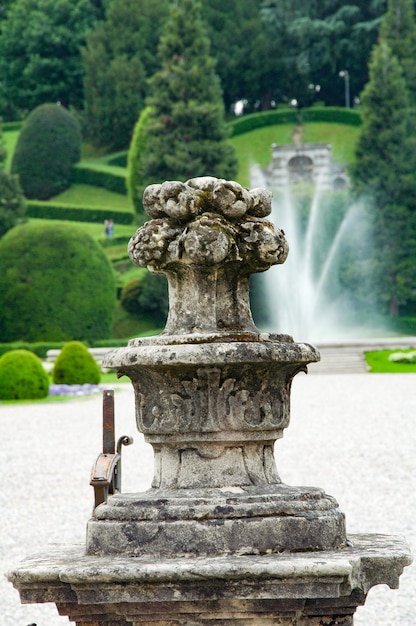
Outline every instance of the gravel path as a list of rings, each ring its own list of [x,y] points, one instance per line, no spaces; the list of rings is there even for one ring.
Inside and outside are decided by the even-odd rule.
[[[291,425],[276,447],[276,461],[282,480],[288,484],[320,486],[336,498],[346,513],[348,532],[369,532],[405,535],[414,553],[416,549],[416,427],[416,375],[326,374],[307,376],[299,373],[293,384]],[[84,541],[86,523],[91,513],[93,494],[89,482],[90,469],[101,448],[101,395],[66,402],[10,405],[0,405],[0,418],[2,438],[3,478],[0,494],[1,527],[0,540],[1,573],[10,569],[22,558],[48,543],[79,543]],[[358,609],[354,626],[416,626],[416,567],[412,565],[404,570],[399,591],[381,586],[371,589],[365,606]],[[129,384],[116,389],[116,435],[132,434],[136,444],[123,450],[123,491],[142,491],[149,487],[152,474],[152,451],[135,429],[133,395]],[[17,591],[0,575],[0,626],[62,626],[69,623],[67,618],[58,616],[54,605],[21,605]]]

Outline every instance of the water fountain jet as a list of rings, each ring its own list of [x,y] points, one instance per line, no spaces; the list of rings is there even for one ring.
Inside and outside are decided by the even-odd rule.
[[[359,338],[367,332],[359,325],[354,295],[339,283],[339,269],[346,246],[353,238],[356,249],[368,249],[371,244],[371,237],[367,217],[360,202],[352,204],[334,220],[334,226],[328,237],[326,222],[328,215],[324,210],[324,200],[330,194],[318,177],[317,181],[307,189],[313,191],[306,217],[295,199],[300,186],[287,186],[275,193],[272,209],[271,221],[283,228],[289,242],[290,252],[284,267],[279,272],[272,266],[264,277],[265,293],[265,306],[267,310],[268,328],[289,333],[296,338],[320,343],[346,341]],[[253,166],[251,176],[252,184],[266,186],[266,180],[259,167]]]

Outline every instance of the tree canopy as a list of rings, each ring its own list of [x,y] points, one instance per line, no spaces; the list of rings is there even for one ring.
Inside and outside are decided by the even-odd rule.
[[[416,293],[416,280],[414,272],[414,260],[416,256],[416,181],[414,174],[416,167],[416,142],[415,121],[406,84],[400,64],[384,40],[374,49],[370,66],[370,80],[362,94],[363,124],[356,151],[356,160],[351,171],[356,195],[366,195],[373,222],[373,244],[374,248],[373,265],[374,275],[373,288],[377,292],[372,296],[392,314],[397,314],[399,305],[405,303],[408,298],[414,298]]]
[[[147,80],[159,67],[157,51],[161,28],[168,14],[169,0],[119,0],[109,4],[104,20],[98,23],[87,39],[87,44],[83,52],[85,103],[85,135],[96,145],[116,149],[126,148],[130,142],[134,125],[144,105],[147,92]]]
[[[144,184],[173,179],[183,180],[200,175],[210,175],[227,178],[235,175],[237,163],[233,148],[225,142],[227,135],[224,120],[224,111],[220,83],[215,71],[215,61],[209,54],[209,42],[201,15],[201,5],[195,0],[182,0],[172,6],[170,16],[160,41],[159,52],[161,69],[155,73],[150,82],[149,110],[147,126],[144,130],[147,150],[141,161]]]
[[[15,0],[9,6],[6,19],[0,21],[0,99],[5,119],[19,119],[40,104],[47,102],[60,102],[67,107],[71,106],[81,109],[83,104],[82,78],[83,74],[80,47],[84,44],[86,36],[96,19],[96,11],[89,0]]]

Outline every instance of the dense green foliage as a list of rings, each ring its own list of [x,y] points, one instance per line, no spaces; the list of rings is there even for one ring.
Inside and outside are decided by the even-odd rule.
[[[49,377],[38,357],[30,351],[22,349],[18,349],[7,352],[0,359],[0,400],[38,399],[47,397],[49,388]]]
[[[126,190],[126,178],[124,172],[117,171],[119,168],[111,166],[103,166],[91,165],[87,163],[80,163],[73,169],[73,181],[78,183],[92,185],[101,187],[116,193],[125,194]]]
[[[0,237],[20,222],[21,218],[25,215],[26,209],[25,199],[17,176],[9,173],[4,169],[0,167]]]
[[[205,0],[203,16],[206,22],[211,45],[211,53],[216,61],[216,71],[220,79],[226,111],[230,111],[233,103],[243,99],[247,110],[270,109],[272,99],[276,96],[275,87],[281,84],[284,67],[283,55],[279,40],[275,37],[268,22],[262,19],[260,8],[264,3],[258,0],[226,0]]]
[[[142,200],[145,186],[144,183],[144,170],[143,163],[147,145],[147,137],[146,130],[149,120],[151,109],[150,107],[145,107],[142,112],[135,126],[128,156],[128,161],[127,165],[128,169],[127,185],[129,197],[137,215],[143,216],[144,212]]]
[[[69,205],[52,201],[46,202],[42,202],[33,200],[27,202],[27,206],[26,213],[27,217],[85,222],[98,222],[102,223],[107,219],[115,219],[118,224],[131,224],[133,220],[133,215],[131,211],[121,210],[113,208],[100,209],[95,207]]]
[[[214,69],[214,61],[209,55],[209,43],[201,16],[201,8],[197,0],[182,0],[173,6],[160,43],[159,52],[163,68],[155,74],[151,81],[151,95],[148,102],[152,109],[145,129],[147,149],[142,159],[144,185],[165,180],[182,180],[201,175],[210,175],[227,178],[235,177],[237,162],[233,149],[226,141],[223,105],[219,81]]]
[[[17,176],[11,174],[7,171],[5,166],[7,155],[7,151],[3,139],[2,131],[0,127],[0,238],[9,230],[19,223],[19,222],[24,215],[26,210],[25,200]]]
[[[97,363],[84,344],[78,341],[71,341],[66,343],[56,360],[52,372],[52,379],[55,384],[66,384],[70,385],[81,384],[99,384],[101,377],[101,372]]]
[[[19,176],[20,184],[27,198],[45,200],[59,193],[70,186],[73,165],[79,161],[81,154],[81,134],[79,125],[76,119],[63,106],[52,104],[44,104],[36,108],[28,117],[20,133],[13,157],[11,171]]]
[[[416,106],[416,66],[415,62],[416,54],[416,29],[413,0],[388,0],[388,10],[383,18],[380,30],[380,34],[381,40],[388,44],[393,54],[399,61],[409,93],[410,100],[413,106]]]
[[[358,96],[368,79],[367,64],[370,52],[377,40],[381,17],[385,10],[386,0],[346,0],[324,0],[306,3],[302,0],[292,0],[286,3],[279,0],[264,0],[261,4],[261,10],[264,21],[268,24],[269,36],[273,38],[280,51],[279,59],[282,69],[278,82],[274,83],[272,97],[278,101],[295,98],[301,106],[309,106],[316,98],[332,105],[344,104],[343,79],[338,75],[341,70],[348,70],[350,77],[351,103]]]
[[[373,233],[373,260],[371,289],[368,295],[383,310],[393,315],[398,315],[398,307],[409,299],[416,300],[416,277],[414,271],[414,260],[416,256],[416,180],[414,174],[416,167],[416,127],[405,79],[400,65],[387,43],[382,41],[374,50],[370,67],[370,80],[362,94],[363,114],[362,130],[357,146],[355,163],[351,170],[356,194],[365,194],[372,209]]]
[[[163,276],[146,272],[142,277],[129,281],[122,289],[120,298],[121,304],[127,312],[152,321],[156,326],[163,325],[166,321],[169,307],[168,296],[167,279]]]
[[[115,281],[111,266],[100,245],[78,226],[58,223],[36,223],[32,222],[12,228],[0,241],[0,265],[2,269],[0,277],[0,306],[2,313],[0,321],[0,341],[22,340],[31,341],[92,340],[111,336],[112,316],[115,300]]]
[[[64,106],[81,108],[83,100],[82,79],[83,72],[80,48],[85,42],[86,35],[96,21],[97,15],[91,0],[15,0],[9,6],[6,19],[0,22],[0,111],[5,119],[15,119],[25,115],[39,105],[46,102],[61,102]]]
[[[32,342],[15,341],[17,342],[4,343],[0,343],[0,356],[12,350],[27,350],[35,354],[41,359],[46,359],[48,351],[54,349],[61,349],[64,342],[38,342],[30,343]]]
[[[228,123],[228,128],[230,129],[232,137],[266,126],[272,126],[276,124],[284,124],[291,123],[296,124],[300,122],[305,123],[314,121],[338,123],[356,126],[361,126],[361,116],[359,110],[340,108],[342,107],[332,107],[314,106],[314,107],[303,109],[300,114],[289,107],[285,108],[249,114],[237,118]]]
[[[105,21],[99,23],[90,35],[83,55],[85,71],[85,135],[96,145],[108,146],[113,149],[125,148],[130,143],[132,130],[145,101],[147,86],[147,80],[159,67],[156,53],[162,24],[168,13],[169,0],[119,0],[109,3]]]

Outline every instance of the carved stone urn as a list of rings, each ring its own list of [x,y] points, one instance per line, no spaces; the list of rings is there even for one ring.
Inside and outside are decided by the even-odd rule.
[[[132,262],[168,277],[170,309],[165,330],[158,336],[130,340],[127,347],[109,352],[103,365],[131,378],[134,389],[137,427],[154,449],[155,467],[152,487],[144,493],[116,494],[96,507],[88,524],[86,548],[56,548],[25,562],[9,576],[25,601],[55,601],[59,610],[82,626],[173,625],[203,626],[209,624],[283,626],[351,625],[357,604],[363,603],[370,586],[381,583],[397,586],[400,572],[410,561],[407,545],[401,538],[365,535],[346,538],[345,519],[335,500],[319,488],[287,486],[279,479],[274,457],[274,445],[289,424],[291,383],[297,372],[306,372],[307,364],[320,359],[316,349],[286,336],[261,333],[254,324],[249,305],[249,277],[285,260],[289,250],[283,233],[265,219],[271,209],[271,193],[262,189],[247,189],[237,183],[204,176],[183,182],[167,182],[146,188],[143,204],[151,219],[134,234],[128,247]]]
[[[334,499],[318,489],[289,487],[281,483],[274,460],[274,444],[289,424],[291,382],[295,374],[320,357],[310,345],[294,343],[290,337],[264,335],[254,326],[249,303],[249,275],[285,261],[288,249],[283,233],[264,218],[271,212],[271,193],[261,189],[248,190],[233,182],[204,177],[182,182],[167,182],[146,188],[144,206],[151,219],[130,240],[129,251],[132,262],[168,276],[170,310],[165,330],[159,337],[131,340],[127,348],[116,350],[106,358],[106,365],[131,378],[135,390],[137,426],[155,450],[155,473],[151,492],[135,496],[111,498],[107,505],[98,508],[88,526],[87,545],[88,554],[119,554],[168,556],[179,555],[263,554],[291,550],[310,550],[345,546],[345,520]]]

